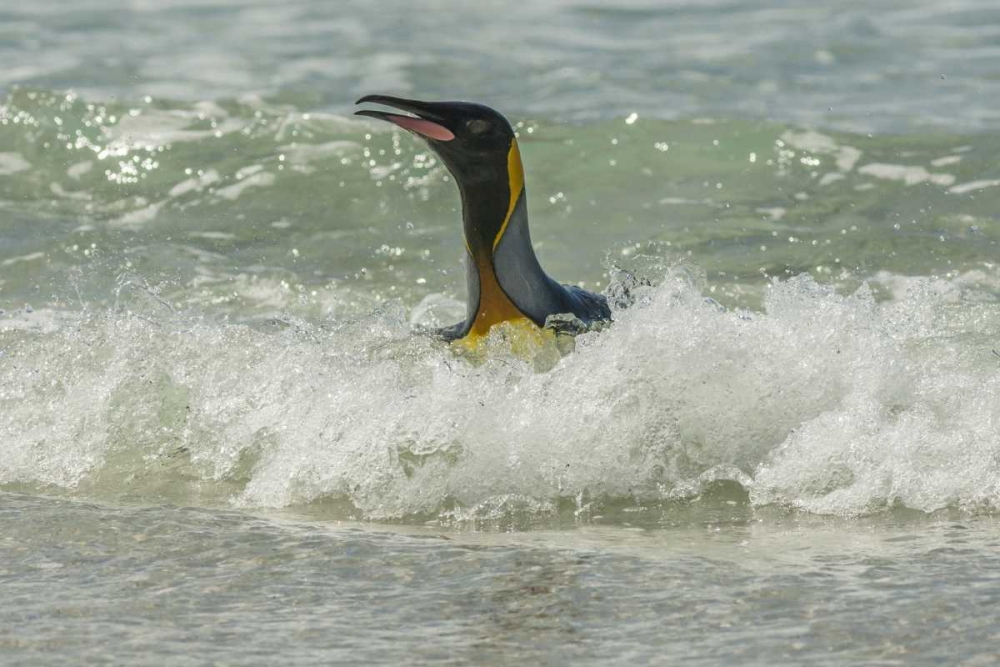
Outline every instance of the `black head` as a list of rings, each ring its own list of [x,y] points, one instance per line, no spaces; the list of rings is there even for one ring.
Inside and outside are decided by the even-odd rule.
[[[466,239],[475,255],[480,248],[492,254],[523,189],[523,170],[516,140],[509,122],[498,112],[483,105],[465,102],[425,102],[379,95],[368,95],[356,103],[377,103],[414,114],[404,115],[372,110],[360,110],[357,114],[391,122],[422,137],[452,173],[462,194],[465,207]]]
[[[432,149],[438,154],[461,185],[487,179],[500,173],[506,180],[508,156],[514,136],[511,126],[501,114],[483,105],[465,102],[424,102],[379,95],[369,95],[358,100],[358,104],[369,102],[381,104],[412,113],[414,117],[372,110],[360,110],[356,114],[389,121],[424,138]]]

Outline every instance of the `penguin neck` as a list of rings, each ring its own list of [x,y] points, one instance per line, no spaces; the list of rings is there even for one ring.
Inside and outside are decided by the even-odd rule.
[[[525,182],[522,162],[517,140],[513,138],[504,161],[490,161],[475,173],[473,178],[465,177],[459,184],[463,207],[463,225],[467,249],[479,267],[494,266],[493,257],[510,223],[515,216],[519,217],[518,222],[527,231],[527,212],[525,204]],[[527,248],[521,250],[534,255],[529,243]]]
[[[490,235],[491,244],[482,243],[481,222],[474,217],[478,209],[475,204],[464,206],[467,249],[467,280],[469,333],[473,335],[485,335],[492,326],[504,321],[524,321],[542,327],[548,314],[564,311],[564,300],[560,286],[545,274],[534,252],[527,226],[527,208],[525,194],[522,187],[517,199],[505,220],[506,224],[499,227],[495,224],[487,229],[497,230]]]
[[[468,334],[473,340],[487,335],[492,327],[502,322],[525,319],[523,315],[500,286],[493,255],[493,244],[506,218],[506,203],[502,211],[499,205],[497,193],[507,189],[503,186],[462,188],[464,234],[468,253],[467,282],[468,301],[467,320],[469,324]]]
[[[493,266],[493,255],[505,228],[509,221],[507,214],[508,202],[505,197],[501,198],[507,189],[506,184],[490,185],[462,189],[462,194],[464,234],[467,250],[478,266]]]

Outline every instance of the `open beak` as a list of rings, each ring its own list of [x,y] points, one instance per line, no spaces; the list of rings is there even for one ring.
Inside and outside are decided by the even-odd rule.
[[[433,103],[429,103],[381,95],[367,95],[358,100],[355,104],[370,103],[376,103],[414,114],[414,116],[396,114],[366,109],[358,111],[354,115],[371,117],[391,122],[402,128],[413,132],[423,137],[439,141],[450,141],[456,138],[454,133],[442,124],[443,119],[435,112]]]

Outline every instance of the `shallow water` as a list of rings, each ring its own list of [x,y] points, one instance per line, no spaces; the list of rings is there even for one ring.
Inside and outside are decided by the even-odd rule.
[[[823,9],[780,3],[538,3],[508,16],[489,4],[430,3],[418,12],[397,4],[87,1],[0,9],[0,342],[0,579],[13,602],[0,613],[0,648],[18,664],[85,657],[89,662],[269,664],[275,652],[294,662],[594,662],[990,664],[996,660],[996,511],[1000,505],[1000,249],[995,22],[991,3],[843,3]],[[608,329],[580,336],[571,355],[553,345],[520,356],[498,335],[485,362],[473,363],[419,332],[465,314],[459,205],[453,182],[420,141],[348,115],[354,99],[368,92],[483,100],[503,110],[518,127],[536,252],[551,275],[593,289],[614,289],[627,270],[650,281]]]
[[[452,664],[566,663],[630,664],[683,662],[705,666],[732,659],[742,664],[991,664],[997,660],[998,542],[995,523],[891,517],[845,523],[771,514],[761,517],[728,503],[681,512],[690,523],[666,529],[640,521],[581,525],[572,530],[513,533],[464,533],[380,528],[174,507],[118,508],[7,494],[2,504],[5,596],[1,647],[20,664],[51,664],[53,656],[71,656],[75,662],[146,664],[266,664],[275,654],[294,664],[434,662]],[[46,528],[40,531],[22,522],[27,513]]]

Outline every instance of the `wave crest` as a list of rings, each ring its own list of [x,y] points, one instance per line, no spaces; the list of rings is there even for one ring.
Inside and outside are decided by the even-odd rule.
[[[1000,308],[995,303],[962,301],[930,280],[916,281],[896,300],[879,304],[866,287],[846,297],[805,277],[770,283],[762,312],[727,310],[705,296],[685,272],[671,271],[659,286],[641,288],[636,305],[617,312],[614,327],[578,337],[575,351],[541,374],[530,362],[500,351],[480,365],[470,364],[436,341],[412,334],[405,309],[395,305],[356,320],[332,322],[293,321],[252,326],[171,317],[158,319],[108,312],[49,327],[4,331],[0,394],[0,485],[61,489],[74,494],[272,507],[328,503],[345,515],[381,519],[482,515],[514,507],[520,512],[545,513],[568,501],[580,507],[593,500],[637,504],[692,497],[720,480],[738,483],[756,506],[778,504],[812,512],[857,515],[899,505],[927,512],[950,506],[979,511],[1000,505],[1000,361],[990,350],[1000,327]]]

